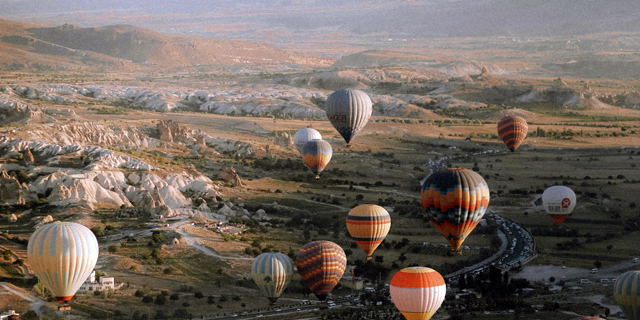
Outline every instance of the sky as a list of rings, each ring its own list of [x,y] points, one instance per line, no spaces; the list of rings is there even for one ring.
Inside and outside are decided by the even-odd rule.
[[[97,27],[116,24],[131,24],[165,33],[225,39],[262,40],[277,42],[286,39],[325,37],[333,35],[349,39],[369,37],[418,38],[443,37],[471,37],[527,35],[532,36],[584,34],[606,32],[640,32],[640,1],[618,0],[395,0],[187,0],[180,1],[128,0],[0,0],[0,18],[39,23],[55,26],[68,23],[84,27]]]

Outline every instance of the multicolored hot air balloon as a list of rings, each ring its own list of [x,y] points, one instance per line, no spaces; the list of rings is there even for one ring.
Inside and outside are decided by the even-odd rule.
[[[305,163],[311,170],[316,175],[316,179],[319,179],[319,175],[328,164],[332,156],[332,148],[330,144],[324,140],[311,140],[306,143],[303,148],[302,154],[303,160]]]
[[[346,256],[342,248],[333,242],[327,241],[316,241],[308,243],[299,250],[296,261],[297,268],[301,278],[320,301],[324,301],[333,288],[337,285],[345,270],[347,261]]]
[[[362,204],[352,209],[348,214],[346,221],[347,228],[349,233],[360,247],[367,255],[367,260],[371,260],[371,255],[384,239],[388,233],[390,228],[391,222],[389,213],[384,208],[377,205],[369,204]]]
[[[321,134],[317,130],[310,128],[304,128],[297,131],[294,135],[293,141],[295,146],[302,155],[303,151],[303,148],[306,143],[311,140],[322,139]]]
[[[96,264],[99,253],[98,241],[93,233],[86,227],[78,223],[60,222],[54,222],[38,228],[30,237],[27,249],[28,262],[38,278],[51,292],[60,304],[64,304],[71,300],[76,292],[92,272]]]
[[[421,192],[421,203],[431,221],[435,226],[447,239],[453,249],[452,253],[460,254],[459,248],[466,238],[479,222],[483,216],[489,204],[490,192],[486,181],[476,172],[462,168],[453,168],[433,173],[424,181]]]
[[[409,267],[398,271],[393,277],[390,283],[390,294],[394,304],[407,320],[427,320],[431,318],[440,307],[445,298],[446,290],[445,282],[442,276],[436,271],[430,268],[422,267]]]
[[[359,90],[343,89],[334,92],[328,97],[325,106],[325,111],[329,120],[336,129],[341,135],[347,143],[347,147],[350,147],[350,143],[364,127],[367,123],[372,113],[372,104],[371,100],[367,94]]]
[[[619,276],[614,288],[614,296],[616,301],[628,319],[636,320],[640,320],[640,270],[632,270],[626,272]]]
[[[527,123],[525,119],[521,117],[513,115],[505,117],[498,122],[498,133],[500,137],[508,147],[510,151],[514,152],[519,146],[525,138],[527,133],[528,129]]]
[[[291,280],[293,272],[293,263],[289,257],[281,253],[273,252],[269,252],[258,255],[253,262],[251,268],[251,274],[254,281],[263,292],[264,292],[271,303],[275,304],[280,295]]]
[[[554,221],[560,226],[576,206],[576,196],[573,190],[565,186],[552,186],[544,191],[542,197],[542,204],[547,213],[551,216]]]

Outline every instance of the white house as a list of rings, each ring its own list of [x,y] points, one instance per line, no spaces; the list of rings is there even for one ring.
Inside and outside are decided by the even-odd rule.
[[[110,289],[119,289],[122,284],[117,286],[116,287],[114,277],[106,277],[104,276],[100,277],[99,282],[96,282],[95,275],[95,269],[85,281],[79,289],[78,292],[99,291]]]
[[[5,320],[20,319],[20,315],[13,310],[8,310],[7,312],[0,314],[0,320]]]

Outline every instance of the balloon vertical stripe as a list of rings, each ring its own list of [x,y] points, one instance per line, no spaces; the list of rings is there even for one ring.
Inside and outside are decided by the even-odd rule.
[[[293,272],[293,262],[285,255],[281,253],[270,252],[259,255],[253,262],[251,268],[252,277],[260,289],[264,292],[271,303],[275,303],[285,288],[290,282]]]
[[[325,109],[328,119],[344,139],[348,145],[358,134],[364,128],[372,114],[372,104],[371,100],[367,94],[359,90],[344,89],[333,92],[328,98],[325,104]]]
[[[77,223],[66,223],[56,222],[40,227],[30,237],[27,250],[29,263],[37,276],[52,293],[60,303],[65,303],[71,299],[75,293],[93,270],[97,261],[99,250],[97,239],[89,229]]]
[[[633,271],[628,271],[619,276],[614,288],[614,296],[616,301],[628,319],[636,320],[640,320],[640,270],[631,270]]]

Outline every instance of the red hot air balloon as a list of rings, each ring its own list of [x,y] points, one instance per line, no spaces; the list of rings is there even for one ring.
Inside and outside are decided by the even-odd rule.
[[[338,284],[345,270],[347,261],[346,256],[342,248],[333,242],[327,241],[316,241],[308,243],[299,250],[296,261],[296,265],[301,278],[320,301],[324,301],[333,288]]]
[[[520,145],[525,138],[527,133],[528,129],[527,123],[525,119],[521,117],[513,115],[505,117],[498,122],[498,133],[500,137],[508,147],[510,151],[514,152]]]

